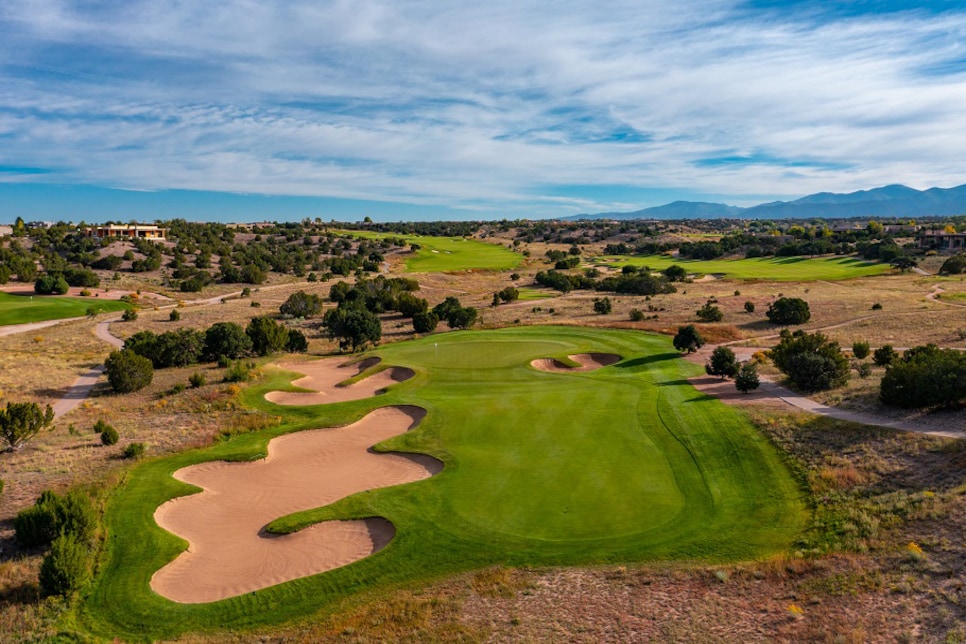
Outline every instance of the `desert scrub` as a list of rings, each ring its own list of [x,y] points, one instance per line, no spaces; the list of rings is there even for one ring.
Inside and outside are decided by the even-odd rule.
[[[145,444],[141,442],[132,442],[125,447],[122,453],[122,456],[127,459],[133,459],[135,460],[141,458],[144,454],[146,450]]]

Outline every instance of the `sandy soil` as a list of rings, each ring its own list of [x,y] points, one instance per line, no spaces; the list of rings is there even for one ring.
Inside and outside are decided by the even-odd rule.
[[[302,406],[342,402],[370,397],[380,394],[389,386],[412,378],[415,374],[411,369],[400,367],[391,367],[353,384],[340,387],[339,383],[351,378],[378,364],[380,358],[372,358],[353,364],[346,365],[343,358],[339,357],[308,362],[294,362],[278,363],[278,367],[285,370],[305,374],[305,376],[293,381],[293,385],[314,392],[269,392],[265,397],[268,401],[282,405],[298,405]]]
[[[276,438],[269,443],[267,459],[249,463],[209,462],[177,470],[175,478],[203,488],[203,492],[171,500],[159,507],[154,516],[160,526],[189,541],[189,549],[152,576],[152,590],[179,603],[212,602],[344,566],[367,556],[387,545],[395,532],[390,522],[381,519],[324,522],[286,536],[266,534],[264,527],[274,519],[295,512],[325,506],[354,493],[428,478],[442,470],[442,463],[427,455],[371,452],[371,446],[415,427],[426,413],[419,407],[389,407],[375,410],[356,423],[338,428],[301,431]]]
[[[581,354],[569,355],[568,358],[579,364],[579,367],[571,367],[553,358],[542,358],[531,361],[531,366],[542,371],[561,373],[586,372],[591,371],[614,364],[621,360],[621,356],[615,354],[601,353],[592,353],[588,354]]]

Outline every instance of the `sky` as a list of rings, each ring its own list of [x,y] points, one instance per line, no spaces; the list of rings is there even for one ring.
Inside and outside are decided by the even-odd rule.
[[[314,219],[377,220],[535,218],[638,209],[684,199],[746,206],[823,191],[847,192],[898,183],[919,189],[966,184],[966,6],[962,2],[653,0],[494,0],[467,2],[460,0],[207,0],[4,0],[0,5],[0,219],[96,221],[183,217],[194,220]]]

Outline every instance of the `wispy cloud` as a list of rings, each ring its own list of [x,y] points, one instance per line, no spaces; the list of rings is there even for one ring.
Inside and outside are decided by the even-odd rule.
[[[822,3],[740,3],[724,1],[591,3],[580,0],[551,3],[380,2],[376,1],[187,3],[176,0],[76,3],[58,0],[13,1],[0,8],[0,167],[32,168],[32,173],[0,173],[0,181],[50,181],[153,190],[166,188],[365,199],[534,216],[567,210],[624,207],[628,190],[669,189],[684,198],[706,195],[741,203],[746,195],[797,196],[819,190],[851,190],[898,182],[920,187],[964,183],[960,152],[966,143],[966,70],[961,43],[966,41],[966,13],[946,3],[929,5]],[[599,189],[562,197],[560,187],[617,185],[612,198]]]

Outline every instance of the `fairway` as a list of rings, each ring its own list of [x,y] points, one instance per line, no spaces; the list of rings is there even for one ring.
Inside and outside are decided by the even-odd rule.
[[[111,498],[106,518],[111,538],[92,591],[80,608],[79,621],[96,634],[162,639],[188,631],[254,627],[311,615],[350,595],[406,585],[485,566],[563,565],[670,560],[721,562],[758,558],[788,549],[808,517],[797,486],[776,453],[738,411],[696,391],[684,379],[701,371],[671,349],[669,338],[630,331],[556,327],[527,328],[447,333],[378,348],[381,365],[411,368],[415,375],[377,397],[312,407],[283,407],[264,400],[266,392],[290,389],[299,375],[278,370],[242,394],[247,404],[282,416],[286,424],[271,430],[235,437],[214,447],[141,464]],[[188,605],[169,601],[150,591],[150,576],[185,550],[187,543],[158,527],[152,515],[168,499],[199,490],[171,477],[179,468],[216,459],[250,461],[263,452],[269,438],[295,430],[345,425],[387,405],[413,405],[427,411],[417,428],[379,444],[377,451],[421,452],[441,460],[444,469],[431,479],[355,494],[328,506],[280,518],[269,524],[270,531],[287,532],[326,520],[387,518],[397,530],[386,548],[350,565],[214,603]],[[546,373],[533,367],[530,362],[550,358],[579,364],[586,354],[615,354],[621,362],[592,370]]]
[[[597,266],[605,265],[619,268],[625,265],[646,266],[654,270],[663,270],[674,263],[680,265],[692,274],[718,274],[730,279],[745,280],[793,281],[840,280],[881,274],[890,270],[890,265],[867,261],[855,256],[837,256],[812,258],[798,257],[776,257],[722,260],[690,260],[660,255],[646,256],[602,256],[593,260]]]
[[[435,237],[415,235],[401,235],[360,231],[346,231],[351,235],[368,239],[400,238],[411,244],[419,245],[420,249],[408,257],[405,262],[406,272],[415,273],[438,272],[469,270],[503,270],[515,268],[522,262],[523,256],[500,245],[459,237]]]
[[[131,307],[126,303],[116,300],[51,296],[34,296],[16,295],[0,292],[0,326],[85,316],[91,306],[99,312],[108,312],[124,310]]]

